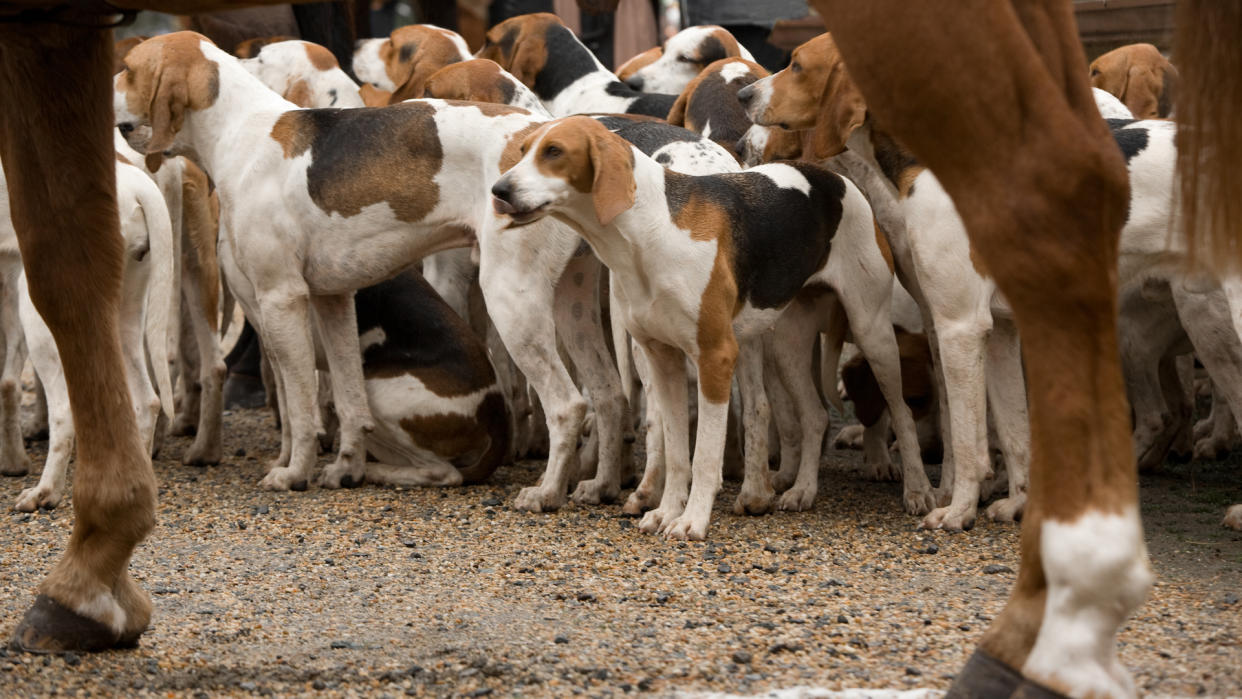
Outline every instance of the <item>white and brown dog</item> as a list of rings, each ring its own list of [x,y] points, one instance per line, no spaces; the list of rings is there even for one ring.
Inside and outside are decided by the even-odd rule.
[[[646,65],[639,68],[623,79],[630,87],[643,92],[671,94],[678,94],[710,64],[725,58],[739,58],[753,62],[753,55],[727,30],[717,25],[698,25],[685,28],[667,40],[659,56]]]
[[[133,146],[146,153],[170,150],[192,152],[219,186],[222,214],[221,266],[236,297],[256,325],[273,365],[282,412],[282,452],[262,483],[270,489],[305,488],[315,461],[318,412],[315,408],[314,349],[310,314],[313,308],[331,375],[334,401],[341,421],[339,458],[324,473],[323,483],[330,487],[361,482],[366,472],[364,434],[373,428],[364,388],[352,292],[383,280],[423,256],[439,250],[470,245],[476,233],[494,221],[488,206],[487,183],[499,176],[500,164],[511,138],[535,123],[528,114],[506,107],[452,105],[444,102],[404,104],[382,109],[300,110],[271,91],[233,59],[197,33],[181,32],[146,41],[126,56],[126,69],[116,79],[115,117]]]
[[[143,440],[149,451],[154,447],[160,414],[172,419],[173,402],[168,360],[169,323],[175,303],[175,263],[172,224],[162,193],[146,172],[130,164],[119,154],[116,168],[118,208],[126,253],[119,326],[124,354],[129,397]],[[57,507],[64,493],[68,463],[74,448],[75,432],[64,375],[54,338],[29,297],[8,209],[8,191],[0,173],[0,251],[5,263],[16,262],[16,270],[6,263],[5,277],[14,281],[5,285],[4,308],[0,310],[5,342],[5,374],[2,382],[5,466],[25,460],[20,433],[14,430],[17,404],[9,398],[12,386],[21,384],[19,375],[27,353],[21,347],[23,340],[46,395],[49,424],[48,454],[38,484],[21,492],[13,508],[20,511]]]
[[[735,364],[744,390],[761,397],[763,355],[753,344],[773,324],[781,341],[773,353],[786,388],[797,400],[802,425],[804,469],[794,487],[804,486],[804,471],[814,475],[827,418],[809,376],[811,342],[824,321],[822,300],[839,294],[859,345],[885,369],[880,380],[901,435],[908,487],[927,508],[932,496],[921,465],[910,411],[901,400],[897,350],[885,303],[863,307],[856,300],[891,294],[892,276],[875,245],[875,225],[863,195],[851,183],[815,165],[775,164],[740,173],[695,177],[672,173],[591,118],[573,117],[546,124],[525,139],[522,159],[492,187],[497,209],[519,226],[551,214],[570,222],[612,272],[619,307],[613,308],[646,354],[662,419],[667,474],[660,506],[645,515],[640,527],[680,538],[704,538],[720,481],[727,412]],[[767,401],[746,406],[747,479],[770,500],[767,464],[751,457],[751,437],[766,448]],[[699,415],[693,468],[689,462],[684,354],[698,368]],[[777,230],[766,224],[777,218],[787,223]]]
[[[352,65],[354,73],[360,80],[373,86],[377,90],[388,93],[389,104],[423,96],[424,83],[434,72],[447,65],[470,59],[470,53],[464,39],[453,31],[432,25],[422,24],[401,27],[392,31],[388,38],[363,39],[357,42]]]
[[[494,61],[535,92],[554,116],[588,113],[623,113],[640,114],[664,118],[668,113],[677,95],[641,93],[622,82],[602,65],[590,50],[552,13],[535,13],[510,18],[490,29],[485,44],[475,56]]]
[[[301,107],[330,107],[351,108],[364,106],[358,86],[340,67],[335,57],[328,49],[312,42],[294,40],[270,43],[263,46],[253,58],[243,59],[240,64],[287,100]]]

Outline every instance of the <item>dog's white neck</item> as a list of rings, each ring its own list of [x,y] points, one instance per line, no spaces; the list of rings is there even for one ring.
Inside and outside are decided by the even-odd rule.
[[[205,109],[187,111],[183,128],[183,140],[196,154],[200,163],[218,182],[222,171],[238,159],[238,136],[253,132],[258,125],[264,128],[263,133],[270,133],[271,126],[282,113],[298,108],[295,104],[286,101],[243,67],[237,59],[215,47],[206,44],[202,47],[205,56],[219,65],[219,87],[217,96],[212,105]]]

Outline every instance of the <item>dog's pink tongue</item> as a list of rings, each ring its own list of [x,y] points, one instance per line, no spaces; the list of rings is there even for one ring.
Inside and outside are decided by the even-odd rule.
[[[512,214],[516,212],[515,207],[510,203],[496,197],[493,197],[493,203],[494,211],[498,214]]]

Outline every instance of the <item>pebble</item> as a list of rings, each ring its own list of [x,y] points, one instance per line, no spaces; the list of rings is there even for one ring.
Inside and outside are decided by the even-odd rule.
[[[991,574],[1012,573],[1013,571],[1010,567],[998,564],[992,564],[984,567],[983,572],[986,574]]]
[[[752,660],[752,656],[750,652],[742,650],[733,652],[731,656],[733,662],[738,665],[746,665],[750,664]]]
[[[562,635],[557,635],[554,639],[554,644],[569,644],[569,637]]]

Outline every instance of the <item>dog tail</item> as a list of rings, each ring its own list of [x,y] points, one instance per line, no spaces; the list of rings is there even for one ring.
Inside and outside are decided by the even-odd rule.
[[[169,324],[179,301],[179,293],[175,286],[177,260],[174,254],[172,223],[163,195],[153,181],[142,177],[143,185],[135,188],[135,196],[142,209],[148,234],[152,271],[147,291],[147,319],[144,330],[148,352],[163,412],[168,419],[173,419],[174,401],[168,357],[169,347]]]
[[[220,276],[216,250],[218,235],[219,204],[217,195],[212,190],[207,176],[197,165],[186,159],[182,180],[183,218],[184,230],[199,270],[199,283],[204,313],[213,332],[219,330]]]
[[[1214,267],[1226,272],[1242,269],[1242,171],[1237,167],[1242,158],[1242,127],[1238,123],[1237,106],[1242,100],[1242,4],[1215,0],[1182,0],[1177,7],[1175,49],[1180,80],[1176,107],[1178,162],[1185,229],[1190,243],[1192,263],[1200,267]]]

